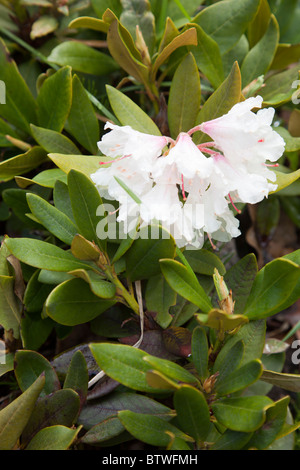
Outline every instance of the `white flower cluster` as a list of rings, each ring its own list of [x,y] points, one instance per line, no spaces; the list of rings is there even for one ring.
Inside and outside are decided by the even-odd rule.
[[[129,217],[135,217],[144,225],[159,221],[174,237],[179,246],[191,245],[200,248],[203,244],[205,232],[211,240],[227,241],[239,235],[239,221],[234,215],[236,202],[257,203],[277,188],[275,173],[268,168],[283,155],[285,143],[281,136],[271,128],[274,115],[274,108],[262,109],[255,113],[251,110],[255,108],[261,108],[263,99],[255,96],[237,104],[226,114],[219,118],[203,123],[187,132],[180,133],[176,140],[163,136],[155,136],[138,132],[129,126],[122,127],[107,123],[104,129],[111,129],[97,145],[103,154],[113,159],[110,166],[99,168],[91,177],[103,197],[119,201],[118,221],[126,222]],[[196,146],[191,136],[197,131],[201,131],[213,140]],[[133,199],[126,189],[126,186],[138,197]],[[122,188],[118,180],[125,183]]]

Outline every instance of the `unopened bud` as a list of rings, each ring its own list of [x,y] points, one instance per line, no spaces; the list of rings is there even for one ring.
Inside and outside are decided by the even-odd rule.
[[[203,384],[203,388],[206,393],[208,394],[212,393],[213,390],[218,376],[219,374],[219,372],[216,372],[216,373],[212,375],[206,379],[205,380]]]
[[[139,25],[136,25],[136,41],[135,43],[137,48],[141,54],[143,63],[148,67],[152,66],[151,65],[151,59],[150,57],[148,48],[146,44],[142,33],[139,27]]]

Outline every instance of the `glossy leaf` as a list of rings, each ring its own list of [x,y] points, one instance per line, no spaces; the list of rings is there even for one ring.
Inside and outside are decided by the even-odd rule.
[[[198,444],[206,440],[211,425],[209,408],[203,393],[195,388],[187,385],[183,385],[174,393],[174,404],[178,421],[182,430],[193,437]]]
[[[259,4],[259,0],[228,0],[228,1],[209,6],[199,13],[193,20],[193,21],[201,26],[208,35],[218,43],[222,54],[230,49],[239,39],[256,14]]]
[[[148,310],[154,313],[155,317],[154,316],[155,320],[161,327],[165,328],[169,325],[172,320],[172,317],[169,312],[170,307],[175,304],[176,300],[176,294],[170,287],[166,282],[163,276],[160,274],[150,278],[147,283],[145,295],[145,299]]]
[[[51,129],[58,132],[61,132],[67,119],[71,107],[72,95],[72,88],[71,67],[67,66],[62,68],[52,75],[50,76],[44,81],[39,93],[37,100],[38,108],[38,118],[40,127]]]
[[[99,126],[95,111],[81,82],[77,75],[74,75],[72,81],[72,87],[73,91],[72,104],[68,120],[69,129],[74,138],[85,148],[93,154],[97,152],[97,143],[99,139]],[[67,153],[65,152],[52,150],[53,153]],[[75,154],[79,152],[68,152]]]
[[[267,31],[257,44],[251,49],[244,59],[241,69],[243,87],[249,84],[256,78],[265,74],[271,65],[275,55],[279,40],[279,29],[278,24],[274,16],[272,14]]]
[[[266,328],[266,324],[264,320],[258,320],[256,321],[252,321],[248,323],[243,326],[232,336],[228,339],[219,354],[217,360],[222,358],[222,362],[225,361],[225,367],[227,360],[227,355],[235,343],[242,341],[244,346],[244,353],[239,357],[240,365],[244,364],[253,359],[260,359],[263,353],[265,342]],[[228,355],[228,366],[230,362]]]
[[[264,106],[278,106],[290,101],[292,97],[296,90],[291,86],[295,81],[299,79],[299,69],[298,65],[286,70],[272,75],[265,80],[264,87],[260,90],[260,94],[263,98],[264,102]]]
[[[140,230],[138,239],[134,241],[131,247],[126,254],[126,268],[128,277],[132,281],[143,279],[147,279],[152,276],[157,275],[160,271],[160,265],[159,260],[163,257],[173,258],[175,254],[175,242],[171,235],[166,230],[160,226],[151,225]]]
[[[47,160],[47,155],[44,149],[38,146],[34,146],[24,153],[5,160],[0,163],[0,181],[9,181],[15,176],[27,173],[36,168],[40,165]]]
[[[80,428],[72,429],[59,425],[44,428],[36,434],[27,446],[25,450],[67,450],[72,444],[76,438]]]
[[[203,289],[198,282],[196,277],[194,277],[186,267],[177,261],[173,260],[164,259],[160,261],[160,263],[162,272],[172,289],[186,299],[198,306],[202,311],[207,312],[212,308],[211,302],[209,298]]]
[[[231,331],[245,324],[249,321],[246,316],[242,315],[231,314],[219,309],[211,309],[208,314],[197,314],[196,317],[197,321],[202,325],[221,331]]]
[[[109,28],[109,24],[100,19],[92,17],[86,16],[81,16],[78,18],[73,19],[68,26],[70,28],[86,28],[105,33],[107,33],[107,32]],[[103,15],[98,15],[101,16]]]
[[[97,362],[102,370],[104,370],[107,375],[126,386],[136,390],[148,392],[156,392],[159,391],[148,385],[146,378],[146,373],[152,369],[152,366],[147,363],[143,358],[148,355],[144,351],[126,345],[103,343],[99,344],[91,343],[90,348]]]
[[[168,433],[172,433],[177,437],[187,441],[192,441],[194,440],[185,434],[176,427],[172,425],[160,418],[149,415],[135,413],[131,411],[121,411],[117,414],[123,426],[136,438],[153,446],[168,446],[170,439]]]
[[[6,91],[6,103],[1,103],[1,116],[6,120],[11,123],[19,129],[27,133],[30,133],[29,123],[36,123],[37,118],[36,113],[36,103],[25,81],[19,71],[14,61],[10,56],[7,48],[2,38],[0,41],[0,79],[5,83]]]
[[[247,32],[248,39],[250,48],[254,47],[264,35],[266,33],[269,23],[271,14],[271,10],[269,5],[268,0],[260,0],[259,7],[253,21],[249,24]]]
[[[45,384],[45,377],[40,375],[30,387],[17,398],[0,411],[0,450],[12,450],[17,442],[25,427],[35,406],[37,400]]]
[[[106,75],[113,72],[119,68],[115,61],[110,56],[99,51],[83,43],[71,41],[64,41],[53,49],[48,57],[49,61],[61,66],[70,66],[73,70],[94,75]]]
[[[157,135],[161,135],[161,134],[158,128],[151,118],[135,103],[127,96],[115,88],[109,85],[106,85],[106,89],[109,100],[112,108],[117,118],[118,118],[122,125],[130,125],[134,129],[140,132],[148,134]]]
[[[44,269],[52,271],[66,272],[83,268],[90,269],[90,266],[78,260],[70,253],[52,244],[35,239],[24,238],[16,239],[11,238],[6,240],[6,244],[10,252],[21,261],[25,263],[40,269]]]
[[[258,360],[252,360],[247,363],[222,379],[218,378],[216,383],[215,390],[218,395],[221,396],[227,395],[238,391],[243,389],[247,387],[259,379],[263,371],[261,362]]]
[[[265,318],[270,315],[270,311],[273,314],[281,310],[281,305],[291,299],[291,304],[293,300],[292,293],[298,282],[300,277],[300,270],[298,265],[288,260],[281,259],[279,258],[267,264],[258,274],[254,282],[245,308],[244,313],[249,319],[254,319]]]
[[[156,389],[160,389],[163,391],[169,391],[167,392],[173,391],[178,389],[179,387],[178,383],[166,376],[162,373],[156,370],[151,370],[146,373],[146,379],[148,384],[152,387]]]
[[[171,135],[174,139],[178,136],[180,132],[186,132],[193,127],[200,107],[201,95],[200,77],[197,65],[194,57],[190,52],[183,60],[175,72],[172,82],[170,90],[168,105],[168,119]]]
[[[279,192],[280,191],[285,188],[288,188],[293,183],[299,180],[300,176],[300,170],[295,170],[297,171],[289,172],[285,172],[273,171],[276,175],[276,181],[277,187],[275,191],[273,191],[273,193]]]
[[[267,410],[266,413],[266,420],[264,426],[255,432],[249,443],[249,447],[255,448],[259,450],[263,450],[268,448],[277,437],[281,431],[285,423],[287,414],[287,409],[290,399],[289,395],[272,404]]]
[[[54,32],[58,27],[59,25],[57,19],[49,15],[41,15],[32,25],[30,35],[30,39],[33,40],[47,35]]]
[[[96,261],[98,260],[100,255],[100,251],[98,247],[93,243],[89,241],[77,233],[72,240],[71,245],[71,250],[73,255],[77,258],[81,260],[85,260]]]
[[[272,404],[272,400],[270,398],[262,396],[254,396],[252,397],[247,397],[227,398],[221,399],[212,405],[212,409],[217,420],[224,426],[234,431],[247,432],[252,432],[259,428],[265,421],[266,417],[266,408]]]
[[[116,292],[116,288],[114,284],[105,280],[97,273],[80,269],[81,270],[70,271],[70,273],[77,277],[82,279],[89,284],[91,291],[97,296],[104,299],[111,299],[115,296]]]
[[[300,390],[300,376],[296,374],[288,374],[282,373],[266,370],[264,370],[261,379],[265,382],[278,386],[286,390],[292,391],[298,393]]]
[[[204,328],[200,327],[196,327],[193,332],[192,337],[192,359],[196,369],[199,375],[201,380],[205,379],[207,375],[208,369],[208,364],[209,352],[207,336]]]
[[[45,384],[41,393],[41,397],[60,389],[60,384],[55,371],[48,360],[38,352],[27,350],[18,350],[15,355],[15,374],[20,388],[23,392],[29,388],[43,372],[45,375]]]
[[[224,265],[218,256],[210,251],[205,249],[199,250],[186,250],[184,254],[186,259],[193,270],[196,273],[213,276],[214,272],[215,268],[216,268],[221,276],[224,276],[226,270]]]
[[[76,154],[80,152],[76,146],[69,138],[62,134],[53,130],[35,126],[31,123],[31,131],[33,136],[40,146],[43,147],[46,152],[51,153]]]
[[[75,391],[79,395],[81,404],[82,406],[85,401],[87,396],[89,375],[88,374],[87,364],[82,352],[79,350],[74,353],[74,354],[71,360],[65,380],[63,386],[64,389],[71,389]]]
[[[228,288],[232,290],[233,295],[233,299],[235,303],[234,308],[234,312],[237,314],[243,314],[245,306],[258,270],[256,258],[254,254],[249,254],[244,257],[232,266],[226,273],[224,277],[224,280]]]
[[[224,72],[221,54],[220,49],[216,41],[209,36],[198,24],[194,23],[190,25],[195,27],[197,32],[198,44],[196,47],[192,47],[191,50],[195,58],[197,65],[199,69],[208,79],[215,89],[223,82],[224,78]]]
[[[19,338],[19,331],[21,319],[21,307],[19,299],[16,296],[14,290],[15,280],[13,276],[0,275],[0,324],[4,327],[6,331],[12,330],[14,338]]]
[[[253,434],[246,432],[240,432],[234,431],[227,429],[217,440],[212,446],[209,450],[238,450],[243,449],[250,439]]]
[[[83,155],[70,155],[50,153],[48,156],[58,167],[66,173],[68,173],[73,169],[81,172],[87,176],[99,169],[100,161],[103,161],[104,157],[91,156]]]
[[[194,376],[188,371],[179,365],[174,362],[152,356],[145,356],[144,360],[149,364],[156,370],[160,372],[170,378],[177,381],[181,382],[192,383],[196,383],[197,381],[196,377]]]
[[[98,238],[96,230],[99,219],[97,215],[97,211],[100,206],[102,206],[102,200],[98,191],[90,179],[82,173],[76,170],[71,170],[68,175],[68,185],[73,214],[80,233],[89,241],[97,243],[100,247],[105,246],[105,242],[103,242]]]
[[[213,366],[213,370],[214,374],[218,373],[218,381],[222,382],[222,380],[232,373],[237,370],[241,363],[244,353],[245,348],[242,340],[239,340],[229,348],[225,345],[218,354]]]
[[[81,443],[91,445],[100,445],[98,444],[118,436],[126,430],[117,416],[112,416],[98,423],[89,430],[81,439]]]
[[[87,283],[81,279],[70,279],[57,286],[51,293],[48,298],[45,305],[48,315],[54,320],[60,324],[72,326],[85,323],[95,318],[114,304],[115,300],[110,300],[102,299],[94,294]]]
[[[69,245],[71,245],[73,239],[78,232],[77,228],[71,220],[63,213],[42,198],[34,194],[27,194],[27,201],[29,206],[32,213],[47,230],[54,235],[59,239]]]

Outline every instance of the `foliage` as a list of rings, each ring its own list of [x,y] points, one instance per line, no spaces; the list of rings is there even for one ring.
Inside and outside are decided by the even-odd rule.
[[[1,387],[9,397],[0,404],[0,448],[37,450],[105,448],[136,440],[151,447],[172,450],[202,450],[293,449],[300,417],[292,417],[291,396],[300,392],[300,375],[294,370],[282,371],[288,344],[278,340],[269,353],[268,320],[298,302],[300,290],[300,246],[272,257],[267,249],[284,213],[299,236],[299,161],[300,141],[298,100],[300,44],[298,27],[300,2],[253,0],[190,1],[156,0],[93,0],[89,1],[1,0],[0,84],[5,84],[5,98],[0,95],[1,195],[0,216],[3,234],[0,255],[0,322],[6,356],[0,356]],[[253,207],[242,206],[241,222],[250,213],[253,233],[247,250],[233,263],[222,251],[214,251],[208,241],[200,250],[180,250],[171,236],[158,224],[135,231],[125,238],[117,221],[115,202],[103,199],[89,177],[100,165],[109,165],[109,159],[96,148],[106,120],[149,134],[175,136],[201,123],[221,116],[247,97],[262,95],[264,107],[276,107],[276,130],[285,140],[286,148],[276,172],[277,191]],[[272,394],[274,384],[285,391],[280,398]],[[208,140],[200,131],[195,136],[196,144]]]

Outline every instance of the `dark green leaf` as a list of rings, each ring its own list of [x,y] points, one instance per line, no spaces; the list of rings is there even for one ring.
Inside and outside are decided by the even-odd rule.
[[[281,258],[272,261],[259,271],[254,282],[245,308],[244,313],[250,319],[266,318],[272,311],[272,314],[279,312],[282,305],[290,301],[292,304],[294,299],[292,294],[300,278],[300,271],[299,266],[292,262]]]
[[[89,265],[78,260],[70,253],[52,244],[35,239],[25,238],[16,239],[11,238],[6,240],[6,244],[10,252],[21,261],[35,267],[52,271],[65,272],[71,271],[77,269],[92,269]]]
[[[112,109],[122,125],[130,125],[134,129],[140,132],[148,134],[157,135],[161,135],[161,134],[158,128],[151,118],[135,103],[131,99],[121,92],[115,88],[107,84],[106,89],[107,93]]]
[[[72,95],[72,86],[71,67],[67,66],[57,71],[56,73],[48,77],[44,82],[41,88],[37,99],[38,109],[38,116],[40,127],[51,129],[58,132],[61,132],[67,119],[71,107]]]
[[[72,104],[68,120],[70,131],[76,140],[85,148],[93,154],[97,152],[97,142],[99,139],[99,126],[95,111],[81,82],[77,75],[74,75],[72,83],[73,91]],[[67,152],[54,150],[50,152],[65,153]],[[72,152],[68,152],[75,154],[80,152]]]
[[[32,135],[41,147],[43,147],[46,152],[51,153],[76,154],[80,152],[74,143],[67,137],[59,132],[53,130],[35,126],[32,123],[30,127],[31,127]]]
[[[197,32],[198,44],[197,46],[191,48],[192,53],[193,52],[197,65],[199,69],[208,79],[215,89],[223,82],[224,78],[224,73],[222,59],[219,46],[215,40],[210,36],[206,34],[202,28],[198,25],[194,23],[190,25],[195,27]]]
[[[244,365],[231,373],[225,377],[221,378],[221,380],[218,376],[215,388],[216,393],[220,396],[230,394],[243,389],[249,386],[254,382],[258,380],[262,373],[262,363],[257,359],[248,362]]]
[[[46,309],[49,316],[58,323],[71,326],[85,323],[95,318],[114,304],[116,300],[110,300],[102,299],[94,294],[87,283],[81,279],[70,279],[57,286],[50,294],[46,302]]]
[[[104,343],[98,344],[93,343],[90,346],[92,352],[97,362],[102,370],[113,379],[118,381],[124,385],[133,389],[148,392],[158,392],[154,388],[148,385],[146,378],[146,373],[152,369],[152,366],[144,361],[144,357],[148,355],[143,351],[130,346],[125,345]]]
[[[108,55],[80,42],[69,41],[65,41],[54,48],[48,58],[49,61],[62,66],[70,66],[73,70],[94,75],[106,75],[113,72],[119,68],[115,61]]]
[[[126,268],[129,279],[132,281],[143,279],[147,279],[159,273],[160,271],[160,265],[159,260],[163,257],[174,258],[175,254],[175,242],[171,235],[161,226],[152,225],[141,229],[139,232],[139,238],[135,240],[130,249],[126,253]]]
[[[200,107],[201,95],[200,77],[197,65],[194,57],[190,52],[183,60],[175,72],[172,82],[170,90],[168,105],[168,119],[171,135],[174,139],[178,136],[180,132],[186,132],[193,127]]]
[[[41,397],[38,401],[28,422],[22,434],[22,444],[29,442],[37,432],[46,427],[57,425],[63,425],[68,427],[73,425],[78,415],[80,402],[77,393],[70,389],[66,390],[58,390],[49,395]]]
[[[219,2],[204,9],[192,21],[199,24],[208,35],[218,43],[222,54],[230,49],[239,39],[246,29],[248,25],[252,20],[256,14],[259,4],[259,0],[228,0],[225,2]]]
[[[272,400],[270,398],[262,396],[254,396],[250,397],[226,398],[218,400],[212,405],[212,409],[217,420],[224,426],[234,431],[247,432],[252,432],[259,428],[265,422],[266,416],[266,409],[272,404]]]
[[[20,388],[23,392],[29,388],[43,372],[45,375],[45,385],[41,393],[41,396],[47,395],[59,389],[60,389],[60,384],[55,371],[47,359],[38,352],[27,350],[18,350],[15,355],[15,374]]]
[[[178,421],[182,430],[193,437],[198,444],[206,440],[211,425],[209,408],[205,398],[202,392],[188,385],[183,385],[174,393],[174,404]]]
[[[208,369],[208,359],[209,353],[207,336],[204,328],[200,327],[196,327],[193,332],[192,337],[192,360],[200,377],[201,380],[205,379],[207,375]]]
[[[98,191],[95,186],[89,178],[79,171],[75,170],[71,170],[68,175],[68,184],[71,203],[74,216],[77,225],[80,233],[88,240],[99,244],[100,248],[104,245],[105,247],[105,242],[100,240],[97,235],[97,225],[99,221],[99,217],[97,215],[97,211],[102,205],[102,200]]]
[[[42,198],[34,194],[27,194],[27,201],[29,206],[32,213],[45,228],[59,239],[69,245],[71,245],[73,239],[78,232],[77,228],[69,218],[65,214],[49,203]]]
[[[136,438],[153,446],[161,446],[166,447],[170,441],[170,434],[173,434],[177,437],[187,441],[192,441],[194,440],[185,434],[176,427],[170,424],[161,418],[150,415],[135,413],[131,411],[120,411],[118,414],[119,419],[125,428]]]
[[[98,423],[105,421],[107,419],[117,415],[118,411],[125,410],[129,410],[138,413],[144,413],[150,415],[154,415],[164,419],[169,420],[174,416],[174,412],[168,407],[144,395],[138,393],[120,392],[114,392],[107,396],[93,402],[89,401],[87,405],[83,407],[78,420],[79,424],[83,425],[85,429],[90,429]]]
[[[203,289],[198,282],[197,278],[182,264],[174,260],[166,259],[162,259],[160,262],[162,272],[166,279],[174,291],[179,293],[180,295],[196,305],[204,312],[208,312],[212,307],[211,301]]]
[[[176,293],[169,286],[166,282],[163,276],[160,274],[150,278],[147,283],[145,295],[145,299],[148,311],[153,312],[155,320],[160,326],[164,328],[168,327],[171,321],[172,321],[172,317],[169,312],[170,307],[175,304],[176,300]]]
[[[88,386],[88,379],[89,379],[86,361],[81,351],[77,350],[72,357],[66,377],[63,386],[64,389],[71,389],[75,391],[79,395],[81,404],[82,406],[85,401],[87,396]]]

